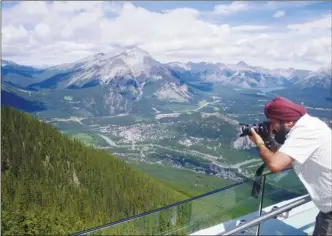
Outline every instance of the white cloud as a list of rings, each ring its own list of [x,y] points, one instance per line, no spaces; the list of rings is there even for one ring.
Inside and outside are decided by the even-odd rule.
[[[309,5],[316,4],[324,1],[269,1],[265,4],[265,8],[269,9],[274,10],[282,8],[300,8],[305,7]]]
[[[250,8],[249,4],[245,2],[237,1],[236,1],[229,4],[224,4],[216,5],[214,8],[214,12],[212,13],[217,14],[224,15],[228,15],[236,13],[243,11],[249,10]]]
[[[48,36],[50,33],[50,27],[46,24],[42,23],[38,23],[35,28],[34,31],[35,36],[38,38],[42,39],[48,37]]]
[[[137,7],[128,2],[123,3],[111,2],[82,2],[82,4],[75,2],[54,2],[50,3],[42,2],[21,2],[12,8],[3,10],[3,35],[2,48],[4,57],[19,63],[32,64],[54,64],[72,62],[97,52],[116,53],[129,46],[140,46],[161,62],[176,61],[203,61],[233,63],[243,60],[249,64],[270,67],[287,67],[310,68],[318,67],[331,61],[331,45],[328,40],[331,36],[331,16],[326,16],[321,19],[295,24],[290,24],[277,29],[267,24],[261,25],[232,25],[225,22],[219,24],[208,22],[200,17],[202,12],[189,8],[174,9],[162,12],[153,12],[141,7]],[[254,7],[245,2],[234,2],[230,4],[217,5],[214,11],[220,15],[225,15],[248,10]],[[112,18],[107,17],[111,14]]]
[[[260,12],[265,11],[269,11],[281,9],[289,9],[302,8],[307,6],[310,5],[322,2],[323,1],[270,1],[262,3],[258,2],[233,1],[235,2],[233,2],[229,4],[220,4],[215,6],[213,11],[211,12],[205,12],[205,14],[215,15],[219,15],[219,16],[223,15],[225,16],[248,11],[255,11]],[[285,12],[281,10],[280,10],[275,13],[280,17],[284,16]]]
[[[280,11],[282,10],[275,12],[275,15],[274,13],[273,17],[278,18],[280,18],[284,16],[285,15],[285,11]]]
[[[82,2],[78,3],[73,1],[64,2],[60,1],[56,1],[52,3],[52,10],[59,13],[75,13],[81,11],[90,11],[102,4],[104,3],[101,1]]]
[[[44,2],[34,1],[36,2],[27,3],[29,2],[23,2],[19,5],[17,5],[18,9],[21,10],[25,10],[26,14],[29,15],[45,15],[48,13],[48,9],[46,3]]]
[[[175,9],[162,11],[167,14],[173,14],[175,16],[181,16],[182,14],[192,16],[197,16],[201,13],[198,10],[190,8],[179,8]]]
[[[261,31],[266,30],[270,28],[270,26],[256,25],[241,25],[243,26],[238,26],[232,27],[232,30],[235,31]]]
[[[330,14],[320,19],[304,23],[298,24],[291,24],[287,25],[287,28],[293,30],[303,33],[309,33],[316,29],[330,29],[331,31],[332,14]]]
[[[319,38],[311,39],[301,44],[298,50],[299,51],[295,51],[295,57],[308,60],[317,61],[323,64],[326,63],[325,54],[329,54],[331,59],[331,52],[332,54],[331,45],[331,37],[321,37]]]
[[[16,43],[21,40],[23,40],[22,41],[26,39],[28,35],[28,33],[25,28],[21,25],[17,26],[19,27],[14,27],[13,25],[9,25],[2,28],[3,39],[3,43],[9,43],[7,42]]]

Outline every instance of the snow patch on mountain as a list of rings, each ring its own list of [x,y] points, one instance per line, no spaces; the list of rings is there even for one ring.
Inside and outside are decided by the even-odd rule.
[[[185,84],[181,86],[182,85],[176,85],[176,84],[172,82],[173,83],[168,83],[166,84],[155,93],[155,94],[159,100],[166,100],[172,102],[188,102],[191,98],[189,94],[187,85]]]
[[[332,87],[332,76],[331,67],[323,67],[325,68],[320,68],[319,70],[312,72],[306,77],[302,79],[298,79],[295,83],[294,81],[294,86],[297,86],[303,88],[316,88],[331,89]]]
[[[170,63],[165,64],[169,67],[169,68],[181,71],[190,71],[191,69],[192,68],[185,63],[176,62],[172,62]]]
[[[129,50],[126,51],[120,54],[116,57],[117,60],[121,60],[129,69],[131,74],[136,77],[143,73],[144,73],[148,74],[151,67],[159,64],[157,61],[153,60],[149,53],[137,47],[136,48]]]
[[[238,71],[249,71],[254,72],[256,71],[252,68],[254,67],[249,66],[249,65],[242,61],[241,61],[236,64],[230,64],[226,65],[226,68],[233,69],[231,70]]]
[[[228,77],[224,75],[220,74],[222,75],[218,74],[209,74],[205,76],[202,80],[202,81],[209,82],[213,82],[217,83],[220,82],[224,82],[226,81]]]
[[[325,67],[319,68],[317,71],[317,73],[325,73],[331,76],[332,76],[332,64],[330,64]]]
[[[156,69],[165,67],[159,62],[155,60],[145,51],[137,47],[135,47],[116,55],[100,53],[83,59],[77,62],[60,65],[52,68],[56,70],[65,70],[74,71],[74,72],[71,78],[67,83],[65,87],[69,87],[73,85],[77,87],[82,87],[89,83],[107,84],[116,77],[130,76],[133,78],[140,76],[153,76]]]
[[[19,65],[15,63],[15,62],[7,60],[3,60],[2,58],[1,62],[1,66],[14,65]]]

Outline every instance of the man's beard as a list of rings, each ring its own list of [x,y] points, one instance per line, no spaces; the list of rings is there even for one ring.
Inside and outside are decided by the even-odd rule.
[[[286,135],[289,133],[290,129],[285,127],[285,124],[281,123],[280,126],[280,130],[278,132],[274,131],[273,132],[275,136],[274,137],[275,141],[279,143],[280,144],[284,144],[284,143],[286,139]]]

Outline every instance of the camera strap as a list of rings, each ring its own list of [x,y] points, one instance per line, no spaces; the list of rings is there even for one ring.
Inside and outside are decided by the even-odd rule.
[[[255,179],[253,185],[252,191],[251,192],[251,196],[255,198],[258,198],[260,191],[262,183],[262,177],[263,171],[266,166],[266,164],[264,163],[256,170]]]

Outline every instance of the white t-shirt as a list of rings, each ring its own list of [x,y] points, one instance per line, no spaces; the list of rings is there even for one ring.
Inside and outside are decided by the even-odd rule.
[[[306,188],[312,199],[312,200],[319,210],[325,213],[332,211],[332,153],[331,149],[332,141],[332,133],[328,125],[319,119],[306,114],[301,117],[287,135],[285,143],[280,148],[278,151],[282,152],[293,158],[293,167],[296,173]]]

